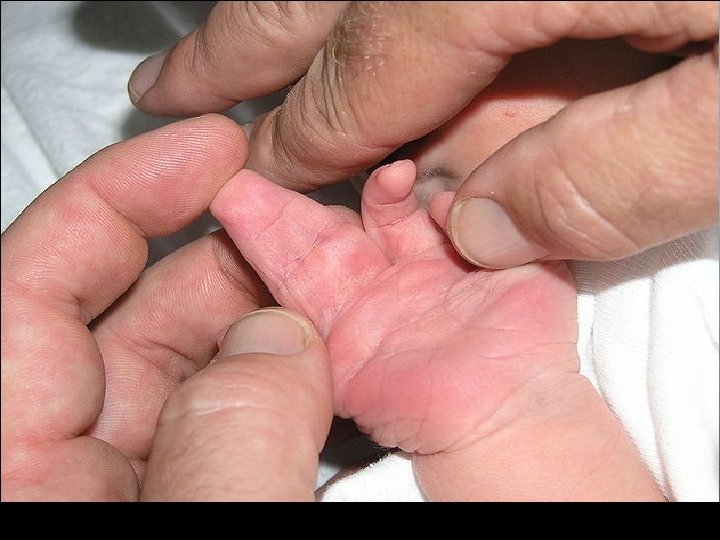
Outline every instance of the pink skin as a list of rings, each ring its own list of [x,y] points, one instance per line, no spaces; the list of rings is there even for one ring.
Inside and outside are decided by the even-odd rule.
[[[327,343],[332,363],[336,415],[350,417],[379,444],[399,447],[409,452],[432,453],[461,449],[535,409],[553,391],[581,378],[577,373],[575,288],[564,263],[533,264],[500,272],[473,268],[461,259],[412,191],[417,172],[412,161],[400,161],[375,171],[366,184],[362,198],[363,230],[329,209],[304,196],[274,184],[251,171],[241,171],[220,192],[210,208],[245,257],[258,273],[280,304],[309,316]],[[447,205],[441,195],[432,212],[441,221]]]

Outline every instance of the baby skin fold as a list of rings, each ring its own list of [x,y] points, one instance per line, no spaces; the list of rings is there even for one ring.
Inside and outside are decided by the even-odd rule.
[[[210,209],[280,304],[308,316],[326,341],[332,362],[335,414],[351,419],[376,442],[412,453],[417,479],[426,496],[433,500],[662,500],[662,496],[627,434],[589,382],[580,375],[576,346],[576,292],[570,272],[563,262],[538,263],[501,271],[474,268],[459,256],[438,224],[444,222],[447,203],[432,204],[434,220],[412,192],[417,173],[413,161],[401,160],[376,170],[367,181],[362,194],[361,222],[277,185],[249,170],[240,171],[219,193]]]

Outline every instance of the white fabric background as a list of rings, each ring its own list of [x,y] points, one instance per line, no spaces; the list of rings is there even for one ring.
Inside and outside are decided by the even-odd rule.
[[[583,373],[590,378],[625,425],[668,498],[681,501],[718,500],[718,236],[716,228],[660,247],[640,256],[613,263],[581,263],[573,267],[579,286],[580,352]],[[214,2],[120,2],[92,1],[30,2],[4,1],[1,5],[2,43],[2,132],[1,136],[2,230],[47,186],[99,149],[167,122],[145,116],[133,109],[127,97],[126,82],[133,68],[148,55],[166,48],[200,22]],[[372,500],[421,500],[407,455],[395,454],[329,487],[322,496],[322,501]],[[152,243],[152,255],[155,259],[216,225],[207,217],[181,234]],[[277,102],[278,96],[237,107],[231,115],[242,123]],[[352,199],[340,189],[330,189],[317,197],[325,202],[348,201]],[[338,460],[325,460],[319,474],[319,484],[336,472]]]

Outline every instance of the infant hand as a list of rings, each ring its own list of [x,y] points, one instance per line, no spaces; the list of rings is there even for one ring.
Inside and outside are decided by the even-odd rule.
[[[331,359],[336,414],[352,419],[377,442],[415,453],[420,480],[431,495],[442,497],[522,496],[516,491],[477,490],[479,481],[488,489],[487,478],[461,477],[469,489],[457,491],[457,467],[452,475],[444,474],[454,457],[483,455],[467,451],[506,439],[503,456],[532,455],[531,448],[541,451],[534,467],[553,477],[557,467],[581,477],[552,452],[542,452],[550,435],[550,445],[578,436],[577,425],[611,435],[613,442],[635,454],[619,427],[602,415],[608,412],[588,382],[579,375],[575,346],[576,330],[575,288],[564,263],[534,264],[502,271],[475,269],[462,260],[411,191],[416,172],[412,161],[402,161],[377,170],[366,183],[362,199],[362,224],[296,193],[274,184],[251,171],[242,171],[223,188],[211,205],[211,210],[281,304],[307,315],[326,340]],[[493,478],[501,478],[506,470],[495,455]],[[455,482],[455,487],[437,487],[436,470],[443,471],[443,481]],[[579,419],[575,411],[600,419],[596,425]],[[592,436],[581,433],[578,440],[594,445]],[[554,464],[540,466],[546,454]],[[567,486],[561,483],[560,492],[567,497]],[[536,484],[524,479],[527,490]],[[433,461],[423,466],[423,455]],[[470,470],[483,471],[477,463]],[[651,480],[643,479],[657,493]]]

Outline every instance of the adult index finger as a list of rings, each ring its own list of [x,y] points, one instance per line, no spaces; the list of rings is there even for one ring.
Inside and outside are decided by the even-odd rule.
[[[147,255],[146,236],[168,235],[200,216],[225,181],[244,163],[245,143],[236,124],[217,115],[173,124],[100,151],[44,192],[2,235],[2,335],[3,441],[33,441],[56,440],[79,435],[96,419],[102,405],[104,376],[102,359],[86,325],[128,289],[145,266]]]
[[[495,78],[514,54],[549,45],[563,38],[596,39],[630,36],[634,45],[656,50],[672,50],[696,40],[701,41],[717,34],[715,8],[712,3],[686,2],[354,2],[348,7],[322,50],[316,56],[306,75],[293,88],[283,104],[257,124],[251,139],[248,167],[285,186],[307,190],[346,178],[374,164],[404,144],[425,135],[453,117]]]
[[[201,27],[178,42],[170,51],[152,56],[139,65],[131,77],[128,87],[131,100],[140,109],[151,114],[169,116],[198,114],[225,110],[243,100],[266,95],[287,85],[301,77],[324,42],[333,25],[344,9],[346,2],[219,2]]]

